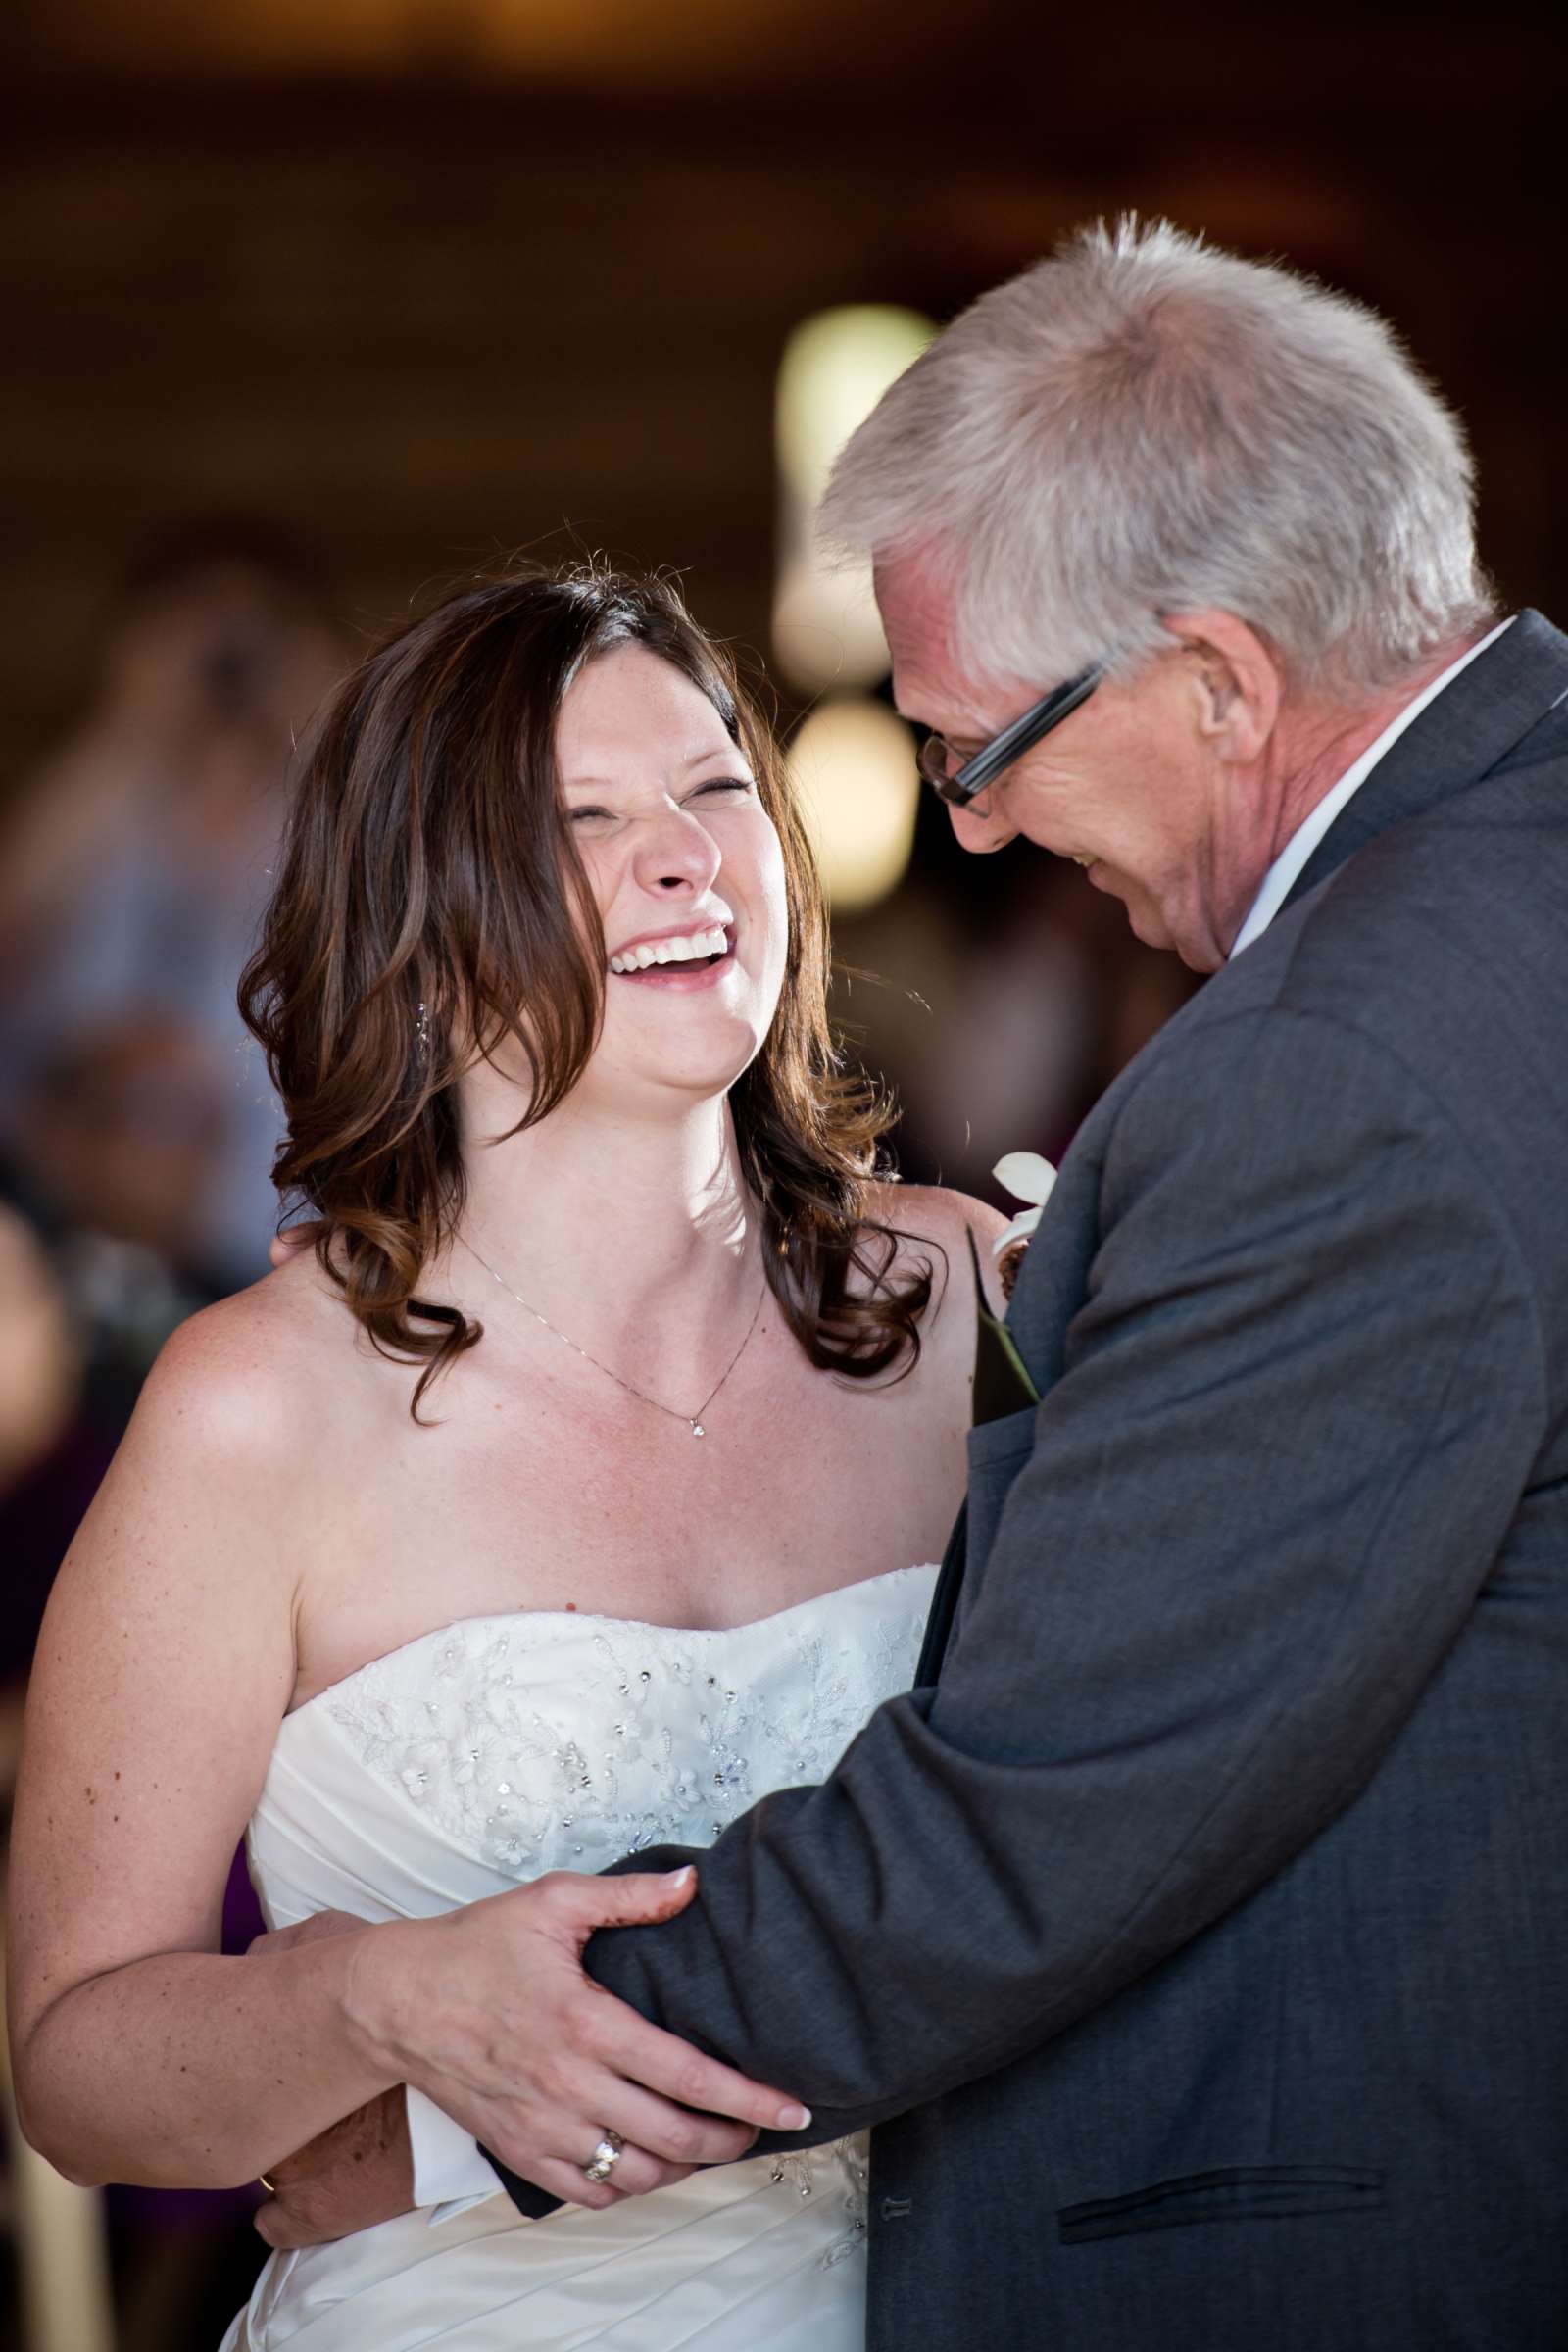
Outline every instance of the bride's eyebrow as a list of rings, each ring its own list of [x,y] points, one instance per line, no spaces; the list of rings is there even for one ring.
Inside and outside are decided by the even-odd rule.
[[[686,761],[687,771],[716,760],[722,760],[743,766],[750,770],[750,763],[737,746],[726,738],[723,742],[690,755]]]
[[[725,761],[751,775],[751,764],[737,747],[727,742],[688,755],[683,763],[685,773],[690,773],[701,767],[719,761]],[[562,781],[562,791],[616,790],[623,787],[628,779],[585,773],[566,776]]]

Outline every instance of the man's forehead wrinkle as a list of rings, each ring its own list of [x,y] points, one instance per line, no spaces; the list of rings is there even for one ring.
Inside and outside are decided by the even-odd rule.
[[[895,663],[893,675],[894,704],[902,715],[916,725],[930,727],[948,735],[972,733],[981,739],[994,730],[995,723],[972,697],[969,681],[951,669],[931,675],[922,665],[921,650],[911,647]]]

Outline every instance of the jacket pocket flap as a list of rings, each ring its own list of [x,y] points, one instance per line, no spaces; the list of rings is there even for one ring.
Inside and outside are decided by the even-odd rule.
[[[1377,2209],[1384,2203],[1385,2176],[1381,2170],[1328,2165],[1226,2168],[1157,2183],[1118,2197],[1085,2202],[1057,2211],[1059,2242],[1072,2243],[1192,2223],[1278,2218]]]

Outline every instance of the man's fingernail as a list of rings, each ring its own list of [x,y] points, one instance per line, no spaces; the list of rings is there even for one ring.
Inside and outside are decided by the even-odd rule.
[[[693,1877],[693,1865],[687,1865],[673,1872],[665,1874],[667,1883],[672,1888],[684,1886]]]
[[[777,2121],[778,2128],[787,2131],[800,2131],[808,2128],[812,2120],[810,2111],[803,2106],[792,2104],[780,2109]]]

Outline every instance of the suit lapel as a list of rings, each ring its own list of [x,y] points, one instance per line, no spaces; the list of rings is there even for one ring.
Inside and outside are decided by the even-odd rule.
[[[1067,1154],[1022,1264],[1007,1319],[1007,1330],[1038,1395],[1043,1397],[1062,1371],[1067,1328],[1083,1299],[1098,1234],[1100,1135],[1106,1133],[1125,1072],[1096,1106]],[[936,1681],[956,1617],[967,1566],[967,1504],[960,1511],[946,1549],[916,1674],[916,1687]]]
[[[967,1517],[967,1503],[961,1505],[946,1548],[914,1678],[914,1688],[922,1688],[937,1680],[952,1629],[964,1571]]]

